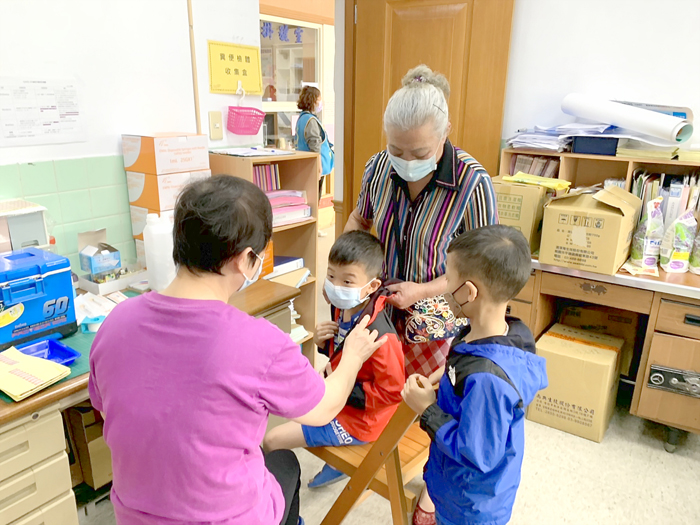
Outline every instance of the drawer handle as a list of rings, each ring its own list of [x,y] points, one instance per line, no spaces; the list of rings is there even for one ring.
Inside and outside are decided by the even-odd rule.
[[[686,314],[685,316],[684,323],[693,326],[700,327],[700,316],[690,314]]]

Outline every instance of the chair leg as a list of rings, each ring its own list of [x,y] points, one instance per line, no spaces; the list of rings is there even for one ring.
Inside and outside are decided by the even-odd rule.
[[[400,458],[398,449],[394,449],[385,464],[387,476],[387,486],[389,491],[393,522],[393,525],[408,525],[408,511],[401,470]]]

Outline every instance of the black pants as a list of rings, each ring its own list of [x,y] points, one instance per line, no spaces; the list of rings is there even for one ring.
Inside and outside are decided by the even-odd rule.
[[[301,472],[299,463],[294,453],[288,450],[278,450],[265,455],[265,464],[267,468],[274,476],[280,485],[285,499],[285,512],[280,525],[297,525],[299,518],[299,502],[300,476]]]

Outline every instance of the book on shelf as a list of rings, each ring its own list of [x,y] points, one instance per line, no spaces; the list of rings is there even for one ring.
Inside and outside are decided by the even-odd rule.
[[[45,359],[26,355],[13,347],[0,353],[0,389],[16,402],[20,401],[56,383],[70,374],[70,368]]]
[[[283,226],[298,223],[296,222],[301,222],[307,219],[311,216],[311,206],[305,205],[287,206],[273,209],[273,227]]]
[[[543,177],[553,178],[557,175],[560,162],[558,158],[555,158],[518,154],[511,157],[510,175],[513,175],[520,172]]]
[[[276,164],[262,164],[253,166],[253,182],[265,192],[269,192],[279,190],[280,188],[279,166]]]
[[[277,191],[265,192],[273,209],[289,206],[306,205],[307,203],[306,191],[284,190],[275,190]]]
[[[264,277],[264,279],[270,280],[293,271],[304,268],[304,259],[300,257],[286,256],[280,256],[274,255],[274,268],[272,273]]]
[[[271,281],[293,287],[298,288],[307,282],[312,273],[308,268],[305,267],[298,269],[270,278]]]
[[[674,220],[688,210],[693,210],[697,215],[700,198],[700,173],[689,174],[680,174],[650,173],[641,167],[633,172],[631,192],[643,201],[643,210],[645,210],[648,202],[658,197],[662,197],[661,208],[666,228],[671,225]]]

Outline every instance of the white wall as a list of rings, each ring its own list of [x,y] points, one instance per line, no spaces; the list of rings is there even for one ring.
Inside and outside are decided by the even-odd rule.
[[[344,146],[344,69],[345,65],[344,54],[345,39],[344,34],[345,19],[344,12],[344,0],[335,0],[335,52],[334,75],[335,107],[335,127],[334,131],[335,139],[334,147],[335,155],[334,182],[334,200],[339,201],[343,201],[343,181],[344,175],[343,168]]]
[[[504,120],[502,134],[504,138],[511,136],[517,129],[539,125],[552,125],[573,121],[573,117],[563,114],[560,109],[560,101],[569,92],[589,93],[617,99],[689,106],[693,109],[698,120],[692,141],[700,142],[700,0],[516,0],[511,41]]]
[[[0,76],[60,77],[68,75],[76,78],[81,86],[82,104],[87,130],[87,141],[80,143],[0,148],[0,165],[10,163],[121,154],[120,137],[122,133],[145,133],[159,131],[195,132],[194,103],[191,71],[186,0],[0,0]]]
[[[236,106],[240,98],[238,95],[226,95],[209,93],[209,73],[207,40],[220,41],[259,47],[260,41],[259,0],[193,0],[193,23],[195,38],[195,45],[201,128],[202,133],[209,134],[208,111],[221,111],[224,125],[224,140],[210,141],[210,146],[217,146],[262,144],[262,127],[257,136],[234,135],[226,130],[226,121],[228,113],[228,106]],[[242,105],[262,109],[262,94],[245,96]]]

